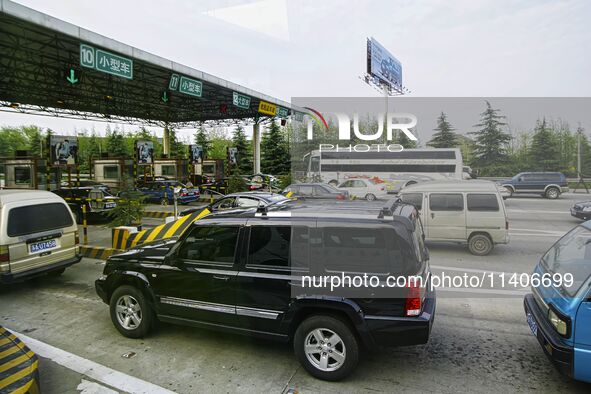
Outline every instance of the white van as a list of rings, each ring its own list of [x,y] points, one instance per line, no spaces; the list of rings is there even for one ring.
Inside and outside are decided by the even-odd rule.
[[[32,190],[0,190],[0,283],[7,283],[47,273],[59,275],[64,272],[65,268],[80,261],[78,229],[73,215],[67,204],[62,198],[51,192]]]
[[[505,244],[509,243],[508,222],[504,202],[495,183],[483,180],[455,181],[442,181],[425,182],[406,187],[400,194],[402,201],[413,204],[419,209],[427,241],[441,241],[467,243],[469,249],[472,254],[481,256],[489,254],[495,244]]]

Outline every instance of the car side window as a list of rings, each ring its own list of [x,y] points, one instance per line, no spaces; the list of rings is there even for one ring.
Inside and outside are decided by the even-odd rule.
[[[313,194],[313,187],[311,186],[300,186],[299,190],[299,194],[302,196],[312,196]]]
[[[342,184],[341,183],[341,187],[352,187],[353,185],[353,181],[349,180],[350,181],[347,181]]]
[[[289,268],[291,233],[291,226],[252,226],[250,230],[250,236],[248,250],[248,258],[247,265]]]
[[[412,204],[419,210],[423,209],[422,208],[422,203],[423,197],[422,193],[405,193],[401,195],[401,200],[406,203]]]
[[[254,207],[258,207],[260,202],[257,200],[252,198],[246,197],[239,197],[237,200],[237,206],[243,208]]]
[[[355,180],[357,181],[354,181],[354,187],[358,187],[362,188],[366,187],[366,185],[363,181],[359,180]]]
[[[234,207],[234,203],[235,199],[234,197],[230,197],[228,198],[224,198],[217,202],[212,206],[212,209],[217,210],[221,210],[230,209]]]
[[[458,193],[459,194],[451,193],[434,193],[429,195],[429,207],[431,211],[463,211],[464,208],[463,203],[463,195]]]
[[[239,229],[237,226],[199,226],[194,228],[187,238],[186,237],[179,249],[178,257],[182,259],[202,262],[228,264],[233,265]]]
[[[479,194],[471,193],[467,195],[467,207],[469,211],[499,211],[499,206],[498,202],[497,195],[493,194]]]

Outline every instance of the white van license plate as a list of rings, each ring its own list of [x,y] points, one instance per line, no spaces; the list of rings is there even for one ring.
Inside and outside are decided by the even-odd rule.
[[[57,248],[58,246],[56,238],[51,240],[45,241],[31,244],[30,247],[30,253],[37,253]]]

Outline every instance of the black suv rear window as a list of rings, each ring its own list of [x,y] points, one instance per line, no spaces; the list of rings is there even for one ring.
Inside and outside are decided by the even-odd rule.
[[[499,211],[499,206],[497,196],[494,194],[467,194],[467,207],[469,211]]]
[[[69,209],[62,203],[47,203],[13,208],[9,211],[7,229],[8,236],[13,237],[47,231],[72,226],[73,222]]]

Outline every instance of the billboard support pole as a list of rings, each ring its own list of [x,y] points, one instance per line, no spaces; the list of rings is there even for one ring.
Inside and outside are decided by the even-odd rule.
[[[170,132],[169,125],[170,124],[166,123],[163,134],[163,155],[168,158],[170,155]]]
[[[261,157],[260,152],[261,132],[259,120],[257,119],[253,126],[253,164],[254,174],[257,174],[261,172],[260,167],[260,163]]]

